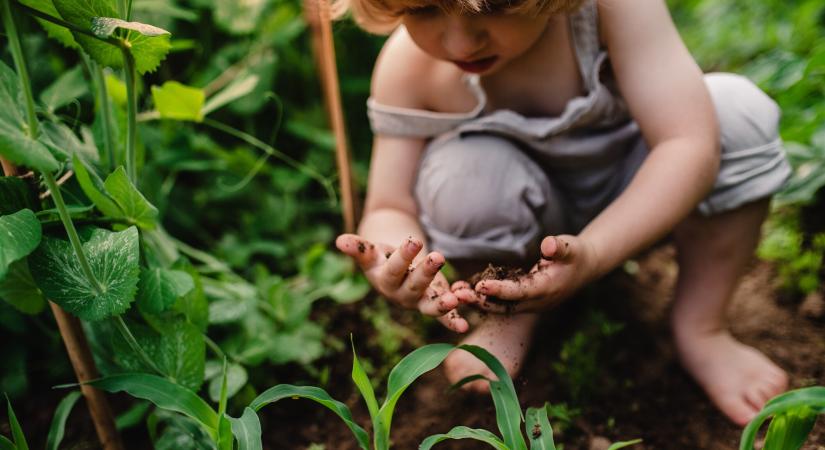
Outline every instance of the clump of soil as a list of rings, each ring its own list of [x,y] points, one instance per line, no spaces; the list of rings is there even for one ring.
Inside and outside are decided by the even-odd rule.
[[[485,280],[510,280],[514,281],[526,274],[521,268],[515,267],[494,266],[493,264],[488,264],[487,268],[482,271],[472,275],[468,278],[468,282],[473,286],[479,282]]]

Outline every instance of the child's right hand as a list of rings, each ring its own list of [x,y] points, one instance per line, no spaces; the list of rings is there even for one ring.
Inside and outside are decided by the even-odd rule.
[[[397,249],[385,244],[374,244],[354,234],[342,234],[336,240],[337,248],[353,258],[363,271],[371,284],[380,294],[403,307],[412,309],[417,308],[421,313],[434,317],[447,328],[460,333],[466,332],[469,326],[466,320],[459,315],[456,309],[459,303],[458,298],[451,292],[449,284],[443,274],[439,270],[445,262],[444,256],[437,252],[430,253],[413,265],[414,260],[423,247],[423,242],[413,238],[406,239]]]

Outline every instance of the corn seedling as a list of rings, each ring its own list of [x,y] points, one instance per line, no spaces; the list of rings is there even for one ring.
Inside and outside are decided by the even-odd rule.
[[[428,450],[438,443],[447,440],[471,439],[483,442],[498,450],[528,450],[527,441],[531,450],[556,450],[552,429],[548,417],[549,403],[540,408],[531,407],[527,409],[526,414],[522,413],[512,380],[506,370],[494,356],[481,347],[463,346],[488,366],[499,380],[494,380],[478,375],[469,376],[456,383],[456,387],[480,379],[486,380],[490,385],[490,392],[495,406],[497,422],[501,437],[485,429],[474,429],[464,426],[456,426],[447,433],[430,436],[421,443],[418,450]],[[615,450],[642,442],[639,439],[625,442],[618,442],[611,445],[608,450]],[[521,430],[521,423],[525,422],[526,442]]]
[[[764,450],[798,450],[805,442],[819,415],[825,415],[825,386],[816,386],[794,390],[780,395],[768,401],[761,411],[747,426],[743,432],[740,444],[740,450],[753,450],[758,431],[766,420],[772,416],[765,438]]]

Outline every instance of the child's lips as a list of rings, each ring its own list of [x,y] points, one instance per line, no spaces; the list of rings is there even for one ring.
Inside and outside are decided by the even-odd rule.
[[[480,73],[485,71],[488,69],[497,61],[498,57],[496,56],[491,56],[484,58],[478,59],[471,61],[451,61],[455,64],[462,70],[467,72]]]

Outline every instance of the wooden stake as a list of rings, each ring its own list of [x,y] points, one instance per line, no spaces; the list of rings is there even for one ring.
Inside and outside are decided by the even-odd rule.
[[[79,383],[81,383],[81,390],[85,398],[99,439],[104,450],[123,450],[124,446],[116,429],[112,411],[103,392],[84,383],[95,379],[99,377],[86,337],[79,320],[66,312],[58,305],[50,301],[49,304],[54,315],[62,338]],[[0,163],[6,176],[14,176],[18,174],[16,167],[0,157]]]
[[[332,126],[336,144],[336,157],[342,201],[342,211],[346,232],[351,233],[355,231],[356,227],[355,195],[352,182],[351,165],[343,112],[342,108],[337,70],[330,12],[330,7],[326,0],[304,0],[305,14],[312,33],[313,47],[316,62],[320,73],[326,108]]]

